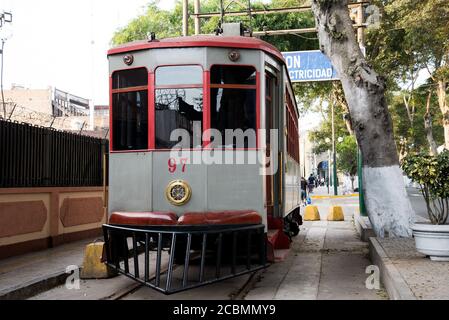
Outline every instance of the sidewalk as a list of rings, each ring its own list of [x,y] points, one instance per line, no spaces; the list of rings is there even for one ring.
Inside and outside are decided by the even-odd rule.
[[[74,265],[79,266],[82,264],[85,245],[93,241],[95,239],[87,239],[53,248],[6,259],[0,261],[0,299],[20,299],[25,298],[64,282],[68,274],[65,273],[67,266]]]
[[[432,261],[416,251],[414,239],[390,239],[370,238],[370,252],[373,262],[378,265],[381,271],[381,279],[386,287],[391,299],[406,300],[422,299],[427,300],[434,300],[449,299],[449,262],[442,262]]]
[[[343,194],[344,189],[340,186],[337,188],[338,194],[334,196],[334,189],[331,185],[328,190],[327,186],[321,186],[317,188],[314,188],[313,193],[309,194],[312,199],[334,199],[343,198],[354,197],[358,197],[358,193],[351,192],[349,193]]]
[[[349,300],[368,299],[376,300],[389,298],[383,289],[377,290],[370,290],[366,288],[365,282],[368,276],[365,272],[367,266],[372,264],[368,258],[368,244],[360,240],[356,232],[352,219],[354,211],[358,206],[358,197],[347,197],[345,198],[336,198],[312,200],[312,205],[317,205],[321,216],[321,221],[311,222],[305,221],[300,233],[294,240],[290,254],[285,261],[273,265],[262,274],[260,280],[246,296],[247,300],[259,299],[280,300],[286,299],[301,300],[322,300],[345,299]],[[328,210],[330,205],[342,205],[346,220],[342,222],[326,221]]]

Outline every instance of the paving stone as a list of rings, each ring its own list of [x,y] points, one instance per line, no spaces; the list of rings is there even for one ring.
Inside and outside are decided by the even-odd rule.
[[[387,238],[378,240],[387,255],[415,296],[419,299],[431,299],[429,300],[449,299],[449,262],[432,261],[416,251],[414,239],[393,239]]]

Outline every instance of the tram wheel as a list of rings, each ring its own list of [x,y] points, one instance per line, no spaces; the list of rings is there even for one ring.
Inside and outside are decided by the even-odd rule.
[[[292,221],[290,222],[289,223],[289,229],[290,233],[292,236],[296,236],[298,235],[300,231],[299,224],[297,222],[293,221]]]

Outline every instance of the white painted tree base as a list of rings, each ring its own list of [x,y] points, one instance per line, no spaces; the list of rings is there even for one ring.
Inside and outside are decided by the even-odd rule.
[[[375,232],[378,237],[385,237],[387,234],[391,237],[411,237],[412,233],[411,226],[413,222],[415,214],[407,195],[402,172],[398,165],[393,166],[372,168],[367,166],[363,166],[363,184],[365,195],[365,202],[369,216]]]

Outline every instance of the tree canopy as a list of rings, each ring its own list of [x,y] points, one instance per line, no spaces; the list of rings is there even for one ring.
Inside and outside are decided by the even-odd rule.
[[[429,90],[433,90],[430,102],[430,110],[433,136],[437,145],[444,143],[443,124],[444,117],[449,117],[442,112],[436,92],[436,81],[443,78],[446,92],[449,75],[449,2],[445,0],[397,0],[393,1],[375,0],[371,2],[380,9],[381,19],[378,28],[370,26],[366,32],[367,57],[378,72],[386,78],[387,84],[386,98],[392,116],[396,143],[401,154],[416,150],[426,150],[430,147],[425,135],[424,120],[426,113],[426,101]],[[324,139],[330,137],[331,128],[330,106],[335,100],[336,137],[350,136],[348,112],[341,86],[326,82],[295,83],[294,88],[301,114],[316,112],[321,114],[323,121],[319,128],[311,133],[310,137],[315,145],[314,152],[321,152],[330,148]],[[111,43],[115,45],[139,39],[145,39],[150,32],[154,32],[158,38],[180,36],[182,32],[182,1],[177,1],[173,11],[166,11],[157,7],[158,0],[150,0],[145,13],[137,17],[114,34]],[[236,17],[224,17],[225,22],[241,21],[253,30],[269,30],[307,28],[315,26],[313,12],[255,15],[250,20],[248,16]],[[274,45],[281,51],[314,50],[319,49],[316,32],[303,35],[264,36],[262,39]],[[267,8],[290,7],[299,5],[298,0],[274,0],[269,4],[265,4],[261,1],[252,1],[252,8]],[[221,19],[217,17],[201,20],[201,32],[213,34]],[[219,12],[219,0],[201,0],[201,12]],[[416,85],[422,70],[429,70],[432,76],[427,82]],[[228,10],[243,10],[236,1]],[[193,30],[193,19],[189,19],[189,30]],[[189,1],[189,11],[193,13],[193,3]]]

